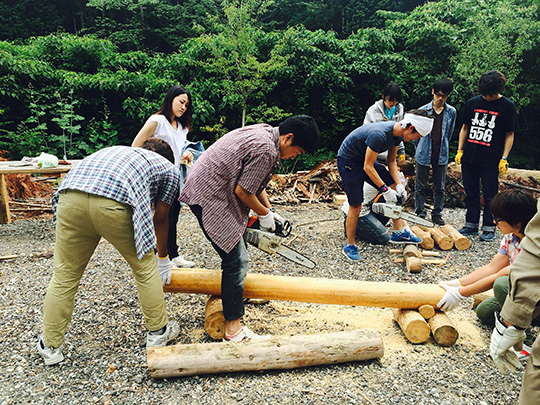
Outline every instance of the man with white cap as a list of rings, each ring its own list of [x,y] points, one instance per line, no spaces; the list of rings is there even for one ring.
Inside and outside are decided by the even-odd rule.
[[[399,176],[396,159],[398,146],[401,141],[414,141],[430,133],[433,125],[433,118],[424,110],[411,110],[405,114],[404,118],[399,122],[389,121],[365,125],[354,130],[344,140],[338,152],[337,161],[338,168],[349,203],[349,208],[345,225],[347,238],[347,243],[342,253],[351,260],[356,261],[361,260],[355,241],[356,228],[363,198],[363,186],[366,181],[379,190],[386,202],[396,203],[400,196],[404,201],[408,196]],[[404,225],[402,221],[396,221],[394,225],[394,230],[391,241],[404,243],[409,242],[418,243],[422,241],[407,229],[403,229]],[[388,168],[376,161],[378,154],[388,150],[387,162]]]

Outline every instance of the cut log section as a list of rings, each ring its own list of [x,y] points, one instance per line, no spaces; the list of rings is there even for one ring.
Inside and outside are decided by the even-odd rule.
[[[364,329],[360,330],[314,335],[276,336],[268,340],[257,340],[232,343],[211,343],[179,345],[147,349],[147,359],[149,372],[152,378],[160,378],[232,372],[254,371],[278,369],[291,369],[319,365],[324,365],[380,358],[384,355],[384,348],[382,338],[379,332],[374,329]]]
[[[474,294],[473,297],[473,308],[474,308],[479,304],[484,301],[484,300],[494,296],[493,288],[489,290],[482,293]]]
[[[221,297],[217,296],[210,296],[207,301],[206,305],[205,316],[205,329],[209,336],[215,340],[219,340],[223,339],[225,328],[225,320],[223,312],[223,308],[222,304]]]
[[[468,249],[471,245],[471,241],[460,233],[452,226],[447,224],[447,225],[442,226],[441,230],[447,235],[451,237],[457,250],[464,250]]]
[[[406,265],[407,271],[411,272],[412,273],[416,273],[421,272],[422,268],[422,260],[416,257],[412,256],[405,258]]]
[[[454,244],[452,239],[438,228],[429,228],[422,226],[418,226],[423,230],[430,233],[433,239],[437,244],[441,250],[451,250]]]
[[[449,317],[445,313],[438,311],[436,311],[435,315],[428,320],[429,326],[433,334],[434,339],[439,345],[444,346],[450,346],[454,345],[458,338],[459,334],[453,323]]]
[[[408,244],[410,245],[406,245],[403,250],[403,256],[405,259],[409,257],[413,257],[418,258],[420,257],[420,254],[416,245],[412,244]]]
[[[429,319],[435,315],[435,309],[433,306],[429,305],[424,305],[420,307],[419,306],[418,310],[420,314],[425,319]]]
[[[434,247],[434,241],[430,233],[423,230],[418,227],[419,226],[413,225],[415,226],[411,226],[411,229],[415,235],[422,239],[422,242],[419,244],[425,249],[433,249]]]
[[[337,194],[333,196],[333,202],[335,205],[342,206],[346,199],[347,201],[347,196],[344,194]]]
[[[417,310],[407,310],[394,308],[393,311],[394,320],[397,322],[404,333],[406,338],[412,343],[423,343],[429,339],[430,333],[430,328],[425,320]]]
[[[416,284],[371,282],[355,280],[278,276],[248,273],[244,288],[244,298],[262,298],[272,300],[294,301],[327,304],[368,306],[372,307],[417,309],[422,305],[428,304],[434,306],[444,297],[444,291],[436,284]],[[195,293],[221,296],[221,271],[217,270],[193,269],[182,269],[172,268],[171,283],[164,286],[164,291],[169,292]]]

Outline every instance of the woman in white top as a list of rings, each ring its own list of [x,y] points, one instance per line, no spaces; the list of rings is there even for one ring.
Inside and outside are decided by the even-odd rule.
[[[175,161],[175,165],[186,164],[190,166],[194,158],[193,153],[187,150],[188,143],[187,138],[187,134],[191,128],[193,109],[190,92],[183,87],[175,85],[169,89],[158,112],[148,118],[148,119],[136,136],[132,144],[133,147],[140,147],[147,140],[152,137],[158,138],[167,142],[173,150]],[[169,231],[167,245],[169,257],[175,266],[180,267],[193,267],[195,263],[186,259],[178,253],[178,247],[176,237],[176,231],[180,208],[180,204],[177,198],[169,210]]]

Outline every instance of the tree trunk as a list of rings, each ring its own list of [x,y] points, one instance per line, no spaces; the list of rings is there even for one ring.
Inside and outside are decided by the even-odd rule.
[[[328,304],[370,306],[375,307],[416,309],[422,305],[428,304],[434,306],[444,297],[444,290],[435,284],[418,284],[367,282],[363,281],[299,277],[277,276],[248,273],[244,288],[244,298],[262,298],[272,300],[295,301]],[[164,291],[171,292],[196,293],[221,296],[221,271],[200,269],[174,269],[172,270],[171,283],[164,286]]]
[[[406,338],[412,343],[422,343],[428,340],[430,335],[430,329],[424,318],[415,310],[394,309],[393,310],[394,319],[399,325],[404,333]]]
[[[452,346],[458,340],[459,334],[453,323],[449,317],[445,313],[438,311],[436,311],[435,315],[428,320],[429,326],[433,334],[434,339],[439,345],[444,346]]]
[[[374,329],[360,330],[314,335],[276,336],[268,340],[255,340],[232,343],[207,343],[169,346],[165,347],[147,349],[147,356],[148,368],[152,378],[161,378],[243,371],[254,371],[278,369],[292,369],[302,367],[333,364],[379,358],[383,357],[384,349],[382,338],[379,332]]]
[[[457,250],[464,250],[468,249],[471,245],[471,241],[467,238],[461,234],[452,226],[447,224],[447,225],[442,226],[441,230],[447,235],[451,237]]]

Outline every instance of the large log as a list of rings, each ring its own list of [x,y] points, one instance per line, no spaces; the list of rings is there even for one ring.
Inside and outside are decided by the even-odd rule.
[[[489,290],[481,293],[475,294],[473,296],[473,308],[474,308],[482,302],[487,299],[494,296],[493,288]]]
[[[422,241],[420,245],[425,249],[433,249],[434,245],[434,241],[429,232],[427,232],[419,228],[418,226],[414,225],[415,226],[411,226],[411,229],[415,235],[422,239]]]
[[[223,308],[222,304],[221,297],[217,296],[210,296],[207,301],[206,305],[205,314],[205,328],[206,332],[210,335],[210,337],[216,340],[220,340],[223,339],[225,328],[225,320],[223,312]]]
[[[428,320],[429,326],[433,334],[434,339],[439,345],[444,346],[452,346],[458,340],[459,334],[453,323],[449,317],[445,313],[438,311],[436,311],[435,315]]]
[[[415,309],[426,304],[435,306],[444,297],[444,290],[435,284],[414,284],[369,282],[354,280],[277,276],[248,273],[244,289],[244,298],[261,298],[273,300],[294,301],[327,304],[369,306],[374,307]],[[172,272],[171,283],[164,286],[164,291],[169,292],[196,293],[221,296],[221,271],[200,269],[180,269],[174,268]]]
[[[471,241],[460,233],[451,225],[448,224],[441,227],[441,229],[447,236],[451,237],[457,250],[464,250],[468,249],[471,245]]]
[[[268,340],[256,340],[233,343],[207,343],[169,346],[160,348],[147,348],[147,355],[148,368],[152,378],[161,378],[243,371],[253,371],[277,369],[291,369],[310,366],[332,364],[380,358],[384,355],[384,348],[382,338],[379,332],[374,329],[360,330],[314,335],[276,336]]]
[[[430,335],[430,329],[424,318],[420,314],[417,310],[406,310],[393,308],[393,312],[394,320],[398,323],[404,333],[406,338],[412,343],[422,343],[428,340]]]
[[[430,228],[422,226],[418,226],[423,230],[430,233],[432,237],[437,244],[441,250],[448,250],[452,249],[453,245],[453,240],[438,228]]]

